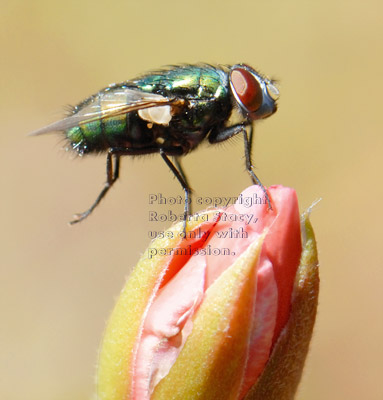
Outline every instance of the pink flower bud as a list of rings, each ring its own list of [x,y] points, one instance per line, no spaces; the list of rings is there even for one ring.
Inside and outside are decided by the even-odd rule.
[[[235,205],[223,210],[212,210],[201,214],[188,223],[187,239],[182,238],[182,223],[174,226],[153,242],[131,274],[108,323],[100,356],[98,376],[98,395],[100,400],[208,399],[280,399],[293,399],[301,374],[315,319],[319,283],[315,239],[307,217],[301,227],[295,190],[278,186],[269,188],[272,210],[262,198],[264,194],[257,185],[244,190]]]

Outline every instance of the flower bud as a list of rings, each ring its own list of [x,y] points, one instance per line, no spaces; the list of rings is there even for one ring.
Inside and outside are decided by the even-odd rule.
[[[192,218],[188,223],[187,236],[183,239],[182,224],[175,225],[152,243],[132,272],[109,320],[101,349],[98,373],[98,395],[100,400],[199,399],[292,399],[298,385],[314,324],[319,284],[315,239],[306,214],[301,227],[295,190],[278,186],[269,188],[272,210],[262,198],[262,192],[258,186],[252,186],[244,191],[235,204],[224,210],[211,210]]]

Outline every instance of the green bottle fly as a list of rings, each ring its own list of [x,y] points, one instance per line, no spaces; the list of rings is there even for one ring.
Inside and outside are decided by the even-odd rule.
[[[185,224],[190,211],[190,189],[179,158],[193,150],[205,139],[212,143],[222,142],[237,134],[244,134],[246,167],[254,183],[262,186],[254,172],[251,160],[251,146],[253,131],[253,121],[268,117],[276,111],[276,103],[279,93],[273,82],[245,64],[239,64],[227,67],[200,64],[192,65],[171,66],[119,84],[113,84],[75,106],[67,117],[32,133],[37,135],[55,131],[63,131],[69,142],[69,146],[80,154],[107,152],[107,182],[94,203],[87,211],[76,215],[72,223],[82,221],[93,211],[119,176],[120,156],[159,153],[177,178],[185,191]],[[266,190],[264,188],[266,198],[269,203]],[[169,157],[173,157],[174,164]]]

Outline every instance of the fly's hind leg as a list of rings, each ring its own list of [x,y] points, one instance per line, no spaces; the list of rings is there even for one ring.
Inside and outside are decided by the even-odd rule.
[[[190,201],[191,191],[181,165],[177,157],[183,154],[183,149],[179,147],[169,148],[165,150],[154,147],[135,149],[119,147],[109,148],[107,157],[106,170],[107,180],[102,191],[100,193],[91,207],[86,212],[74,215],[74,220],[69,223],[74,224],[82,221],[90,215],[104,197],[108,191],[119,177],[120,157],[127,155],[139,155],[155,153],[160,153],[162,157],[184,189],[185,195],[184,220],[184,233],[186,236],[186,224],[187,218],[190,214]],[[176,167],[169,159],[166,154],[174,156]]]
[[[115,153],[110,149],[107,156],[106,165],[106,172],[107,180],[102,190],[90,208],[86,211],[82,213],[76,214],[74,215],[74,219],[69,223],[72,225],[82,221],[88,217],[98,205],[105,196],[108,191],[119,177],[120,159],[120,155]],[[113,163],[113,157],[114,159],[114,166]]]
[[[189,207],[188,210],[188,215],[191,215],[192,213],[192,194],[193,190],[191,188],[188,180],[182,166],[180,157],[176,157],[178,156],[174,157],[174,161],[175,165],[189,190],[188,198],[188,202],[187,202]]]
[[[185,237],[186,235],[187,218],[190,214],[191,210],[190,203],[191,190],[189,186],[185,175],[180,164],[179,159],[175,158],[176,167],[167,156],[164,150],[160,149],[160,154],[163,159],[166,163],[177,179],[180,183],[183,189],[185,194],[184,217],[184,227],[183,232]]]

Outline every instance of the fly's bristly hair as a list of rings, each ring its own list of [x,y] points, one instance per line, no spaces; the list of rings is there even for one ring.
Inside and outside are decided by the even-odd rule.
[[[65,116],[69,116],[75,113],[76,108],[77,107],[70,104],[67,104],[63,107],[64,113]]]
[[[243,145],[243,136],[241,135],[235,135],[231,137],[230,138],[220,142],[212,144],[213,143],[207,143],[208,148],[212,147],[218,151],[223,150],[229,150],[233,148],[233,146],[237,145],[237,143],[241,145],[242,143]]]

